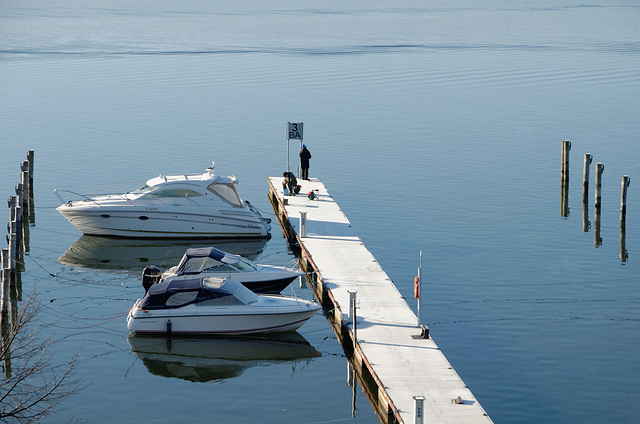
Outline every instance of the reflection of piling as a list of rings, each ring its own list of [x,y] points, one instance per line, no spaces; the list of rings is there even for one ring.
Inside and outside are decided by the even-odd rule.
[[[568,181],[563,180],[561,184],[561,216],[566,219],[569,215],[568,194]]]
[[[583,232],[589,232],[591,225],[591,223],[589,219],[589,215],[588,194],[584,192],[583,197],[583,207],[582,212]]]

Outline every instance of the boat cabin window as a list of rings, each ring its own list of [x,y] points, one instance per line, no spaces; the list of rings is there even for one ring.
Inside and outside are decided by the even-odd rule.
[[[225,295],[227,296],[218,297],[202,301],[194,304],[196,307],[201,306],[225,306],[242,305],[245,303],[240,300],[232,295]]]
[[[167,299],[166,304],[168,306],[179,306],[184,305],[196,299],[198,292],[196,291],[189,291],[183,292],[176,293],[172,295]]]
[[[159,189],[152,191],[145,195],[146,198],[167,198],[190,197],[198,197],[203,195],[196,191],[190,189],[184,188],[172,188],[170,189]]]
[[[207,191],[208,190],[216,195],[226,202],[230,204],[234,207],[242,207],[243,205],[241,200],[239,196],[236,191],[235,187],[233,183],[223,183],[213,182],[207,187]]]

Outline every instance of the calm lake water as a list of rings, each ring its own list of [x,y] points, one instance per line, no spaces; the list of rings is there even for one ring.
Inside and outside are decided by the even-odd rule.
[[[0,194],[11,196],[28,149],[35,149],[36,217],[23,277],[25,295],[35,290],[45,306],[39,324],[43,335],[55,337],[55,360],[62,364],[79,351],[78,374],[87,386],[46,422],[64,422],[73,417],[90,422],[378,423],[363,391],[346,386],[347,361],[324,317],[320,313],[299,330],[300,340],[268,340],[156,344],[153,353],[140,354],[127,333],[124,314],[141,293],[140,274],[145,264],[172,265],[190,243],[142,245],[85,238],[58,213],[54,186],[123,183],[136,187],[157,174],[201,172],[215,160],[217,173],[238,176],[240,194],[271,216],[266,177],[280,175],[286,166],[285,122],[305,122],[304,139],[312,154],[310,174],[324,182],[366,244],[414,309],[412,282],[423,250],[426,287],[422,315],[438,345],[495,423],[630,423],[639,420],[640,330],[640,218],[636,183],[640,177],[640,7],[633,1],[540,1],[518,4],[508,1],[285,2],[235,1],[24,1],[0,1]],[[271,241],[263,245],[224,245],[265,263],[286,264],[293,261],[276,223]],[[563,138],[572,141],[568,217],[561,210],[560,155]],[[600,238],[596,243],[593,190],[596,161],[604,164]],[[621,234],[619,216],[621,176],[631,176],[625,232]],[[587,209],[583,210],[582,163],[585,152],[594,155]],[[311,299],[311,291],[294,283],[295,293]],[[291,160],[295,161],[299,144],[291,142]]]

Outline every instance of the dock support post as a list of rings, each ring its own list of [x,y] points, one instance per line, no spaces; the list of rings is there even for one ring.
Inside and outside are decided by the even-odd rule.
[[[621,225],[626,222],[626,208],[627,194],[627,190],[630,184],[630,179],[627,175],[623,175],[621,183],[621,198],[620,213],[620,217]]]
[[[571,148],[571,142],[567,140],[562,140],[562,156],[561,173],[561,177],[562,181],[568,182],[569,178],[569,152]]]
[[[300,237],[306,237],[307,217],[306,219],[307,212],[301,211],[300,214]]]
[[[592,162],[592,155],[589,153],[585,153],[584,159],[583,178],[583,197],[588,197],[589,182],[590,172],[590,165]]]
[[[601,206],[601,196],[602,180],[602,176],[604,169],[604,165],[601,163],[596,163],[595,190],[595,208],[600,210]]]
[[[425,397],[423,396],[413,396],[414,402],[414,413],[413,424],[423,424],[424,422],[424,403]]]
[[[568,197],[569,177],[569,152],[571,148],[571,143],[567,140],[562,140],[562,151],[561,174],[561,216],[565,218],[569,215]]]
[[[628,257],[628,253],[626,249],[626,211],[627,189],[630,184],[630,178],[626,175],[622,176],[621,189],[620,224],[620,260],[622,264],[626,263]]]
[[[354,352],[356,347],[357,341],[357,326],[356,301],[356,297],[357,291],[349,291],[350,303],[350,317],[352,321],[353,340],[353,344]]]
[[[5,325],[8,325],[8,320],[9,290],[9,275],[10,271],[9,266],[9,249],[1,249],[2,278],[1,280],[0,303],[0,323],[3,329]]]

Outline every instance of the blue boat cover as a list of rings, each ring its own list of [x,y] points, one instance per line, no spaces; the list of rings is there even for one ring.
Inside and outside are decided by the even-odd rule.
[[[221,278],[211,277],[206,278],[180,279],[170,279],[151,286],[139,305],[140,309],[167,309],[181,307],[191,303],[196,303],[211,299],[232,295],[243,285],[235,281]],[[176,294],[190,294],[183,297],[184,302],[175,302]],[[167,302],[173,295],[174,301]]]
[[[185,274],[194,274],[199,272],[203,269],[222,264],[225,256],[229,256],[228,254],[214,247],[201,247],[199,248],[191,248],[187,249],[180,262],[175,273],[177,276]],[[199,266],[196,266],[196,261]],[[202,266],[206,263],[206,266]]]

